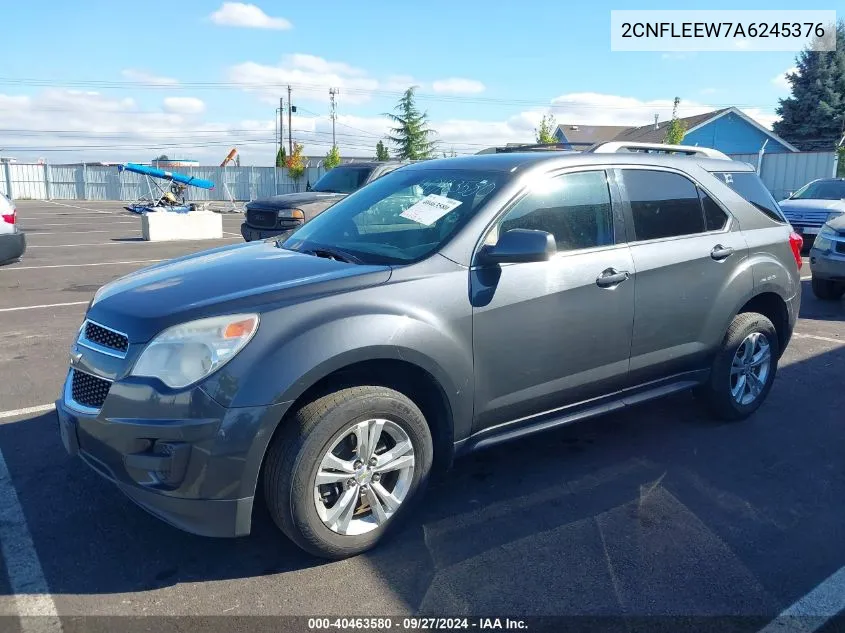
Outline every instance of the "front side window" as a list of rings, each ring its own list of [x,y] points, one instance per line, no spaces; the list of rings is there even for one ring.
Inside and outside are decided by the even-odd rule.
[[[705,232],[704,218],[697,188],[693,182],[678,174],[662,171],[631,169],[621,169],[622,179],[631,207],[636,237],[638,241],[689,235]]]
[[[569,251],[611,245],[614,241],[612,205],[605,171],[590,171],[567,174],[543,179],[533,184],[530,192],[513,206],[500,221],[488,242],[495,242],[502,233],[514,229],[529,229],[546,231],[554,236],[558,251]]]
[[[425,258],[438,250],[474,216],[507,178],[506,173],[494,171],[420,168],[397,170],[381,177],[335,204],[291,234],[281,247],[302,252],[312,252],[328,248],[340,249],[364,263],[406,264]]]

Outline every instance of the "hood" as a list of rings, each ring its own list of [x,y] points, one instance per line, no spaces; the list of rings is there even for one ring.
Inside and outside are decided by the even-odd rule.
[[[331,204],[338,201],[348,194],[313,192],[309,192],[286,194],[257,199],[246,204],[246,209],[267,209],[274,210],[292,208],[301,208],[302,206],[316,203],[323,204]]]
[[[834,212],[836,211],[845,212],[845,201],[841,200],[826,200],[816,199],[794,200],[787,199],[778,203],[783,211],[797,211],[810,210]]]
[[[389,279],[392,269],[387,266],[349,264],[283,249],[273,241],[260,241],[223,247],[190,255],[140,270],[108,284],[99,291],[88,313],[90,318],[125,332],[133,342],[145,342],[167,327],[193,319],[243,311],[262,311],[311,297],[381,284]]]

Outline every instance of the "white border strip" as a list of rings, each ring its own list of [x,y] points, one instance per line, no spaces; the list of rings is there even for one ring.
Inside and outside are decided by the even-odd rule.
[[[0,313],[7,312],[22,311],[27,310],[69,306],[82,305],[87,305],[90,300],[88,301],[69,302],[50,304],[46,304],[30,306],[23,306],[8,308],[0,308]]]
[[[7,573],[22,631],[26,632],[62,632],[62,626],[54,601],[52,597],[20,503],[3,455],[0,450],[0,545],[5,563]]]
[[[87,267],[96,266],[119,265],[150,263],[157,263],[165,260],[157,259],[152,259],[148,260],[134,260],[122,261],[102,262],[75,264],[63,264],[53,265],[9,267],[0,268],[0,272],[7,271],[32,270],[74,267]]]
[[[27,415],[35,413],[42,413],[53,410],[56,406],[53,404],[44,404],[46,405],[41,405],[6,411],[0,411],[0,419]]]
[[[760,633],[810,633],[824,626],[827,622],[845,609],[845,567],[842,567],[807,594],[785,610],[776,618],[760,631]]]

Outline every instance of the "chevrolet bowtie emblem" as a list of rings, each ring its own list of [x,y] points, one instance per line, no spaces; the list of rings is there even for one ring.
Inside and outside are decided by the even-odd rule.
[[[82,359],[82,353],[74,351],[70,351],[70,361],[72,365],[79,363]]]

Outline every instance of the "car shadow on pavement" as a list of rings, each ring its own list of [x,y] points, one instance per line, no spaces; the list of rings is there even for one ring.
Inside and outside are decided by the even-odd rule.
[[[371,584],[392,595],[392,610],[427,614],[736,615],[773,616],[845,564],[845,542],[841,538],[845,476],[841,464],[845,446],[840,407],[832,406],[840,394],[845,348],[828,345],[789,350],[768,401],[756,415],[742,423],[715,423],[688,394],[682,394],[458,459],[453,470],[430,487],[422,508],[399,533],[376,549],[351,561],[328,563],[304,554],[277,532],[261,504],[257,505],[253,535],[235,540],[201,538],[181,532],[146,514],[76,459],[68,458],[59,441],[54,413],[0,426],[0,443],[52,594],[131,594],[182,584],[234,579],[253,579],[252,594],[259,595],[261,578],[274,578],[274,593],[289,591],[281,612],[374,616],[374,605],[354,598],[356,586]]]
[[[811,283],[808,279],[802,282],[802,298],[800,314],[800,318],[812,320],[835,321],[845,321],[845,298],[835,301],[819,300],[812,294]]]

